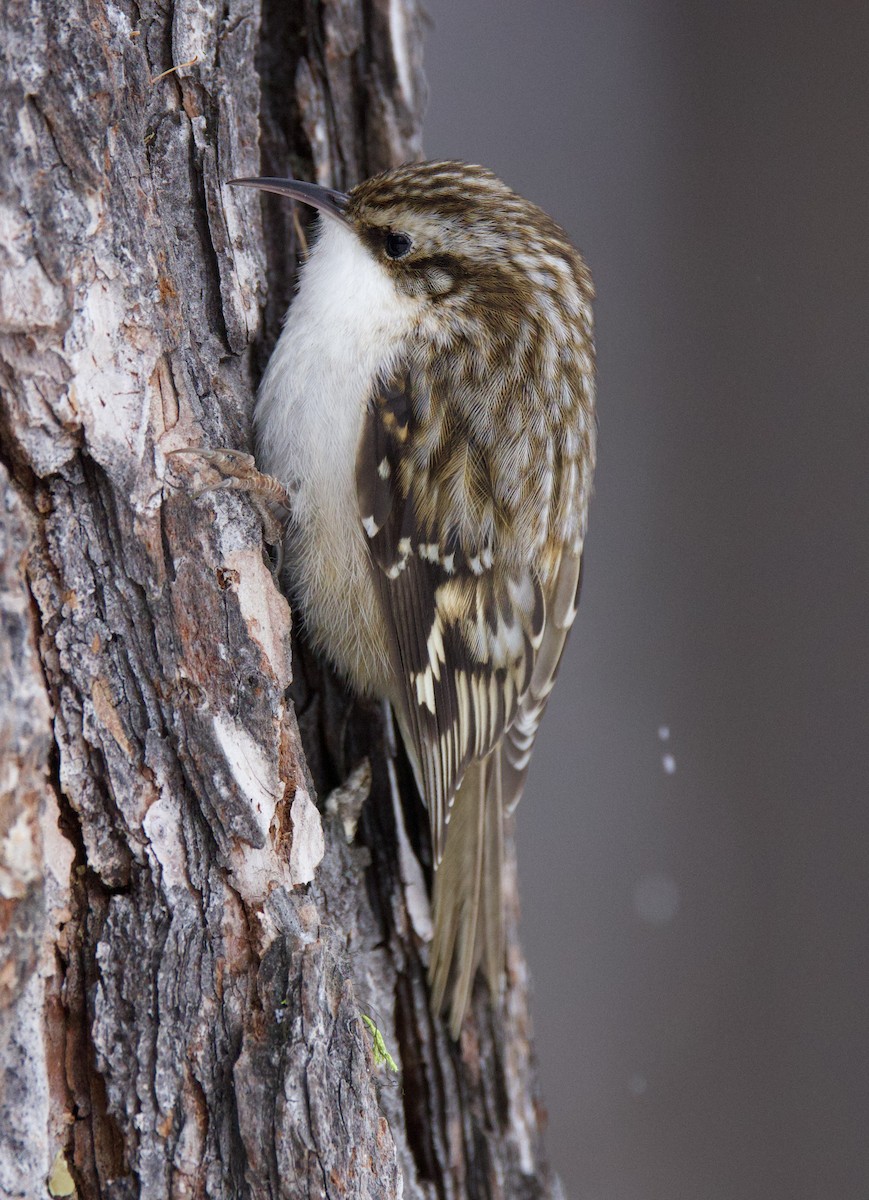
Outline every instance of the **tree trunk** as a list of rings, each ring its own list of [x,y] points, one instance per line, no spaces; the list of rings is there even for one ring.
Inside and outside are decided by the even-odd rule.
[[[294,174],[342,187],[420,152],[422,15],[414,0],[226,1],[6,0],[0,182],[0,439],[0,688],[0,1195],[12,1197],[272,1197],[545,1197],[559,1192],[544,1164],[530,1051],[525,968],[516,940],[515,875],[508,871],[509,975],[505,1004],[494,1012],[482,983],[459,1045],[429,1013],[425,971],[430,873],[425,815],[379,709],[352,703],[343,687],[291,638],[291,613],[271,574],[258,519],[246,498],[224,490],[196,495],[176,448],[247,446],[254,390],[290,295],[299,239],[290,205],[223,184],[238,174]],[[380,1061],[365,1014],[379,1030],[399,1072]]]

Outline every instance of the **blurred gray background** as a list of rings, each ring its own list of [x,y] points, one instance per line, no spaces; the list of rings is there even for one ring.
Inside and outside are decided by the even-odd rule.
[[[430,93],[426,153],[483,162],[559,219],[588,257],[598,288],[600,455],[581,609],[518,818],[524,938],[536,983],[534,1013],[552,1156],[571,1200],[866,1200],[869,1195],[869,684],[869,352],[869,7],[864,3],[678,3],[661,0],[553,2],[425,0],[433,21],[426,56]]]

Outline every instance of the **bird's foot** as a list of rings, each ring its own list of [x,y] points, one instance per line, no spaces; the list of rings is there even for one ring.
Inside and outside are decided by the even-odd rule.
[[[258,470],[252,455],[242,451],[225,448],[210,450],[186,447],[170,451],[167,457],[171,459],[182,457],[188,458],[193,485],[192,496],[196,498],[209,491],[232,490],[241,492],[247,495],[262,521],[264,537],[270,545],[279,545],[282,541],[291,505],[291,494],[277,479]]]

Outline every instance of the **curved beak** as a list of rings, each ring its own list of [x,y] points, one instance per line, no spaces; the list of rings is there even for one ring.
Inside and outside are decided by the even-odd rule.
[[[307,182],[290,179],[264,178],[240,178],[227,181],[232,185],[239,185],[251,187],[289,197],[313,207],[325,215],[343,222],[346,221],[347,195],[336,190]]]

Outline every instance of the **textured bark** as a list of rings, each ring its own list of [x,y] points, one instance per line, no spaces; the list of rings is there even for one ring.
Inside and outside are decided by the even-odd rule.
[[[257,516],[244,497],[225,491],[194,495],[179,447],[247,446],[254,389],[290,294],[299,240],[290,207],[223,183],[237,174],[295,173],[340,187],[421,151],[420,13],[412,0],[97,2],[9,0],[3,9],[0,189],[0,624],[0,929],[0,1195],[27,1198],[70,1192],[86,1197],[544,1197],[558,1192],[543,1163],[512,873],[508,992],[502,1011],[492,1012],[482,985],[458,1046],[429,1014],[425,977],[428,862],[424,815],[378,710],[360,705],[292,638],[290,612],[274,581]],[[373,1017],[401,1072],[377,1064],[362,1013]]]

